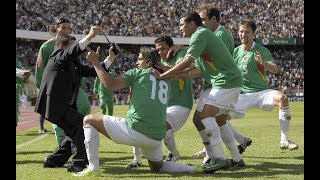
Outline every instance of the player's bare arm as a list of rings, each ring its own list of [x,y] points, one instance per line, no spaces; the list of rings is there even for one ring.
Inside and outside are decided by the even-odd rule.
[[[126,82],[121,76],[114,79],[106,72],[98,61],[99,51],[100,48],[97,49],[97,52],[95,52],[88,47],[85,48],[89,51],[86,57],[87,61],[91,63],[95,69],[100,80],[107,88],[115,88],[113,89],[122,88],[126,88],[127,86]]]
[[[269,71],[274,74],[278,74],[279,73],[279,69],[278,68],[275,64],[271,64],[266,62],[258,51],[254,52],[255,57],[256,61],[257,61],[262,65]]]
[[[193,63],[195,59],[192,57],[188,56],[184,58],[181,62],[177,64],[173,67],[167,71],[161,74],[152,74],[158,79],[163,79],[170,78],[178,74],[179,74],[187,68]],[[150,72],[153,73],[153,71]]]

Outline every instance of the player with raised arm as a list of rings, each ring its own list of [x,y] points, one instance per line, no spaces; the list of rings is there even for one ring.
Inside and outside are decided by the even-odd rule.
[[[134,146],[141,147],[143,154],[148,160],[151,171],[158,172],[179,173],[183,172],[196,173],[213,173],[213,166],[191,166],[169,161],[163,161],[162,140],[165,136],[166,132],[166,112],[170,88],[168,80],[157,80],[150,72],[148,68],[152,67],[157,68],[156,64],[160,62],[160,56],[155,49],[150,49],[142,48],[139,54],[137,65],[138,68],[131,69],[120,76],[113,78],[99,65],[96,53],[92,52],[88,54],[87,59],[94,67],[101,81],[106,87],[113,88],[126,88],[131,86],[132,90],[131,104],[126,118],[116,117],[107,115],[93,114],[88,115],[84,117],[83,125],[87,155],[88,155],[89,165],[84,171],[72,174],[75,176],[100,176],[99,165],[99,132],[116,143]]]

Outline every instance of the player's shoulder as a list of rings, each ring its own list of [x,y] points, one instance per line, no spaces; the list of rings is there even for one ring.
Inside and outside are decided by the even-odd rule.
[[[50,45],[55,44],[56,40],[55,38],[52,38],[48,40],[41,45],[43,47],[49,46]]]
[[[239,51],[242,46],[242,44],[238,45],[238,46],[234,48],[234,52],[237,51]]]

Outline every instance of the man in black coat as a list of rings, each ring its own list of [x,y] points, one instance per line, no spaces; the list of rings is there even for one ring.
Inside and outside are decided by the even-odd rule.
[[[44,71],[39,92],[35,106],[35,111],[49,121],[57,125],[63,129],[66,135],[70,137],[77,149],[72,161],[67,168],[69,172],[78,172],[83,170],[88,163],[84,142],[83,120],[84,116],[77,111],[76,102],[76,98],[78,95],[81,77],[96,77],[97,75],[93,67],[81,64],[78,56],[84,52],[86,47],[95,36],[99,34],[100,27],[96,26],[93,26],[87,36],[78,42],[70,41],[68,35],[58,36],[55,49],[49,58],[48,63]],[[56,164],[60,164],[61,167],[66,163],[68,159],[64,159],[58,156],[52,160]],[[100,63],[105,68],[106,60]]]

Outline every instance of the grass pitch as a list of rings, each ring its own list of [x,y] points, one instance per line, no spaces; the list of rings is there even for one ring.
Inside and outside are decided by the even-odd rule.
[[[280,137],[280,130],[278,116],[278,108],[274,108],[273,112],[266,112],[256,109],[250,110],[243,119],[236,120],[232,120],[232,125],[241,132],[253,140],[252,145],[246,149],[242,156],[247,165],[243,168],[231,168],[228,170],[221,170],[211,174],[170,174],[162,173],[158,174],[150,172],[146,159],[143,159],[143,167],[136,169],[124,169],[132,161],[132,147],[115,143],[100,134],[100,168],[103,177],[97,179],[179,179],[183,180],[188,179],[210,179],[214,178],[227,179],[241,178],[242,179],[300,179],[304,179],[304,102],[290,102],[292,117],[289,136],[293,141],[299,145],[299,149],[291,151],[287,150],[281,150],[279,145]],[[89,179],[91,178],[74,177],[67,171],[66,166],[71,160],[62,168],[43,168],[42,163],[45,157],[51,153],[57,147],[57,143],[53,134],[45,135],[39,135],[38,131],[38,127],[16,134],[16,179],[28,179],[32,180],[55,179]],[[178,162],[181,163],[197,165],[201,163],[201,159],[196,159],[192,158],[192,154],[202,149],[201,139],[192,122],[192,117],[195,109],[195,105],[184,127],[175,134],[177,147],[180,152],[181,157]],[[114,106],[114,116],[125,117],[129,106]],[[163,144],[164,156],[166,156],[168,151]],[[51,125],[47,125],[46,128],[52,130]],[[230,158],[230,153],[226,150],[226,155]],[[97,110],[91,113],[97,113]]]

